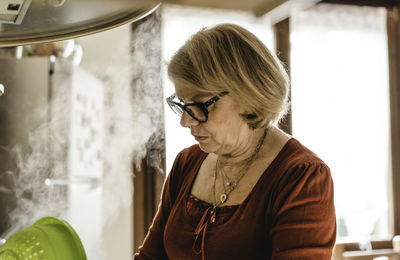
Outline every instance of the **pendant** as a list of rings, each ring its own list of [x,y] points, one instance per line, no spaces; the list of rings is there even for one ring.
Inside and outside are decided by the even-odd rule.
[[[211,215],[210,222],[213,223],[216,221],[216,211],[211,211],[210,213]]]
[[[227,199],[227,193],[226,195],[225,193],[221,195],[220,198],[221,203],[224,203]]]
[[[226,184],[227,186],[231,186],[232,183],[229,181],[227,181]]]

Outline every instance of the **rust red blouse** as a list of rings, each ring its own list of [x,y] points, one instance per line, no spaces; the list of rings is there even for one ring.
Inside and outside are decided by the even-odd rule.
[[[242,205],[218,207],[214,223],[211,219],[212,205],[198,199],[189,193],[199,168],[207,155],[196,145],[183,150],[177,157],[165,184],[159,208],[143,244],[133,259],[137,260],[164,259],[180,260],[205,259],[209,260],[262,259],[305,259],[330,260],[336,236],[336,225],[333,194],[333,184],[329,168],[314,154],[292,137],[287,143],[260,178]]]

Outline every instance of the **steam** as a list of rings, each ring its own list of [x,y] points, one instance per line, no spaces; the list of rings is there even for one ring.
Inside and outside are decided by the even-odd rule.
[[[67,163],[66,163],[68,143],[68,122],[65,117],[68,113],[68,111],[61,113],[57,109],[64,108],[68,108],[68,101],[67,96],[64,91],[59,91],[49,104],[42,104],[33,111],[30,111],[30,117],[38,120],[38,126],[32,128],[28,135],[27,141],[28,145],[19,143],[11,148],[2,147],[8,152],[14,166],[2,177],[12,181],[12,187],[1,187],[0,193],[9,195],[13,193],[16,199],[16,204],[9,214],[9,219],[12,229],[21,228],[31,224],[34,220],[47,215],[58,217],[65,217],[67,206],[67,190],[65,186],[57,187],[50,187],[45,185],[45,178],[54,178],[65,179],[67,176]],[[64,86],[60,85],[58,89],[68,89],[65,85],[69,82],[64,80]],[[51,115],[52,113],[57,114],[57,117]],[[11,234],[5,234],[6,237]]]
[[[100,179],[92,178],[91,172],[81,175],[76,172],[71,172],[71,155],[80,151],[71,151],[71,130],[76,121],[72,115],[75,100],[70,76],[78,73],[78,68],[72,70],[69,62],[61,58],[56,60],[53,78],[55,79],[49,106],[39,107],[31,114],[37,114],[43,121],[29,133],[29,147],[19,144],[11,148],[1,147],[10,154],[15,165],[5,176],[13,181],[12,187],[0,186],[0,195],[15,193],[16,203],[9,215],[12,231],[29,225],[38,218],[48,215],[68,219],[68,187],[83,182],[89,183],[88,189],[102,189],[102,225],[110,223],[117,214],[120,208],[130,206],[133,198],[133,166],[141,161],[146,155],[150,153],[148,164],[160,170],[164,137],[163,126],[163,98],[160,71],[161,50],[160,41],[160,19],[156,16],[143,22],[133,32],[131,46],[120,46],[116,48],[129,48],[131,52],[131,68],[117,63],[112,63],[105,70],[89,72],[102,84],[102,115],[103,128],[98,131],[96,138],[102,137],[101,148],[96,158],[102,162]],[[84,83],[73,88],[85,88]],[[116,46],[110,46],[110,50],[115,51]],[[83,146],[79,149],[87,149]]]
[[[65,186],[46,186],[45,183],[46,178],[55,178],[66,179],[66,165],[65,160],[60,159],[66,157],[66,150],[67,144],[62,140],[66,140],[60,136],[63,133],[52,133],[51,139],[56,141],[51,143],[56,145],[49,146],[47,142],[42,142],[47,139],[49,131],[58,122],[52,121],[34,130],[30,135],[29,140],[31,144],[31,152],[24,152],[21,146],[17,146],[11,151],[15,156],[15,161],[18,169],[13,174],[15,195],[17,199],[17,207],[13,210],[9,216],[12,223],[17,223],[17,226],[24,227],[40,217],[47,216],[65,217],[67,206],[67,190]],[[60,158],[54,160],[53,158]]]
[[[141,151],[146,151],[149,157],[148,164],[162,173],[163,171],[161,161],[165,135],[164,130],[163,92],[162,88],[161,65],[161,21],[159,13],[157,12],[150,17],[136,28],[132,36],[133,40],[131,48],[132,52],[132,81],[133,95],[133,111],[148,122],[150,128],[140,128],[139,124],[137,130],[143,132],[148,132],[146,145],[146,149]],[[137,153],[136,160],[143,158],[143,154]]]
[[[160,24],[158,17],[153,16],[135,28],[132,35],[130,68],[123,68],[115,66],[108,68],[107,72],[106,95],[109,105],[106,109],[105,119],[107,132],[105,142],[105,155],[106,161],[103,178],[103,189],[108,192],[103,193],[103,222],[112,222],[112,216],[117,212],[119,207],[128,207],[132,201],[133,196],[132,177],[133,165],[138,166],[146,155],[149,159],[148,164],[162,172],[161,166],[162,148],[164,144],[163,117],[163,93],[161,83],[160,67],[161,57]]]

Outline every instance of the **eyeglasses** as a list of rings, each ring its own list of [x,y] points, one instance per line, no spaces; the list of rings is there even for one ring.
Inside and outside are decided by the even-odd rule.
[[[222,97],[227,94],[229,93],[225,91],[226,92],[222,92],[217,96],[215,96],[205,102],[195,102],[187,104],[185,104],[181,100],[177,98],[175,94],[172,95],[166,99],[167,102],[170,107],[177,115],[182,116],[183,112],[187,112],[192,118],[202,123],[206,122],[208,119],[208,107],[216,102]]]

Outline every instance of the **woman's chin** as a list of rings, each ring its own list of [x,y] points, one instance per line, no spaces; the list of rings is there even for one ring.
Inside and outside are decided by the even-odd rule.
[[[209,153],[209,151],[207,145],[202,144],[204,143],[198,142],[200,148],[203,152],[208,153]]]
[[[210,145],[204,142],[198,142],[200,148],[203,152],[208,153],[213,153],[215,149],[212,149],[212,147],[210,147]]]
[[[203,152],[208,153],[213,153],[218,154],[220,153],[220,149],[221,147],[214,144],[211,144],[203,142],[198,142],[200,148]]]

